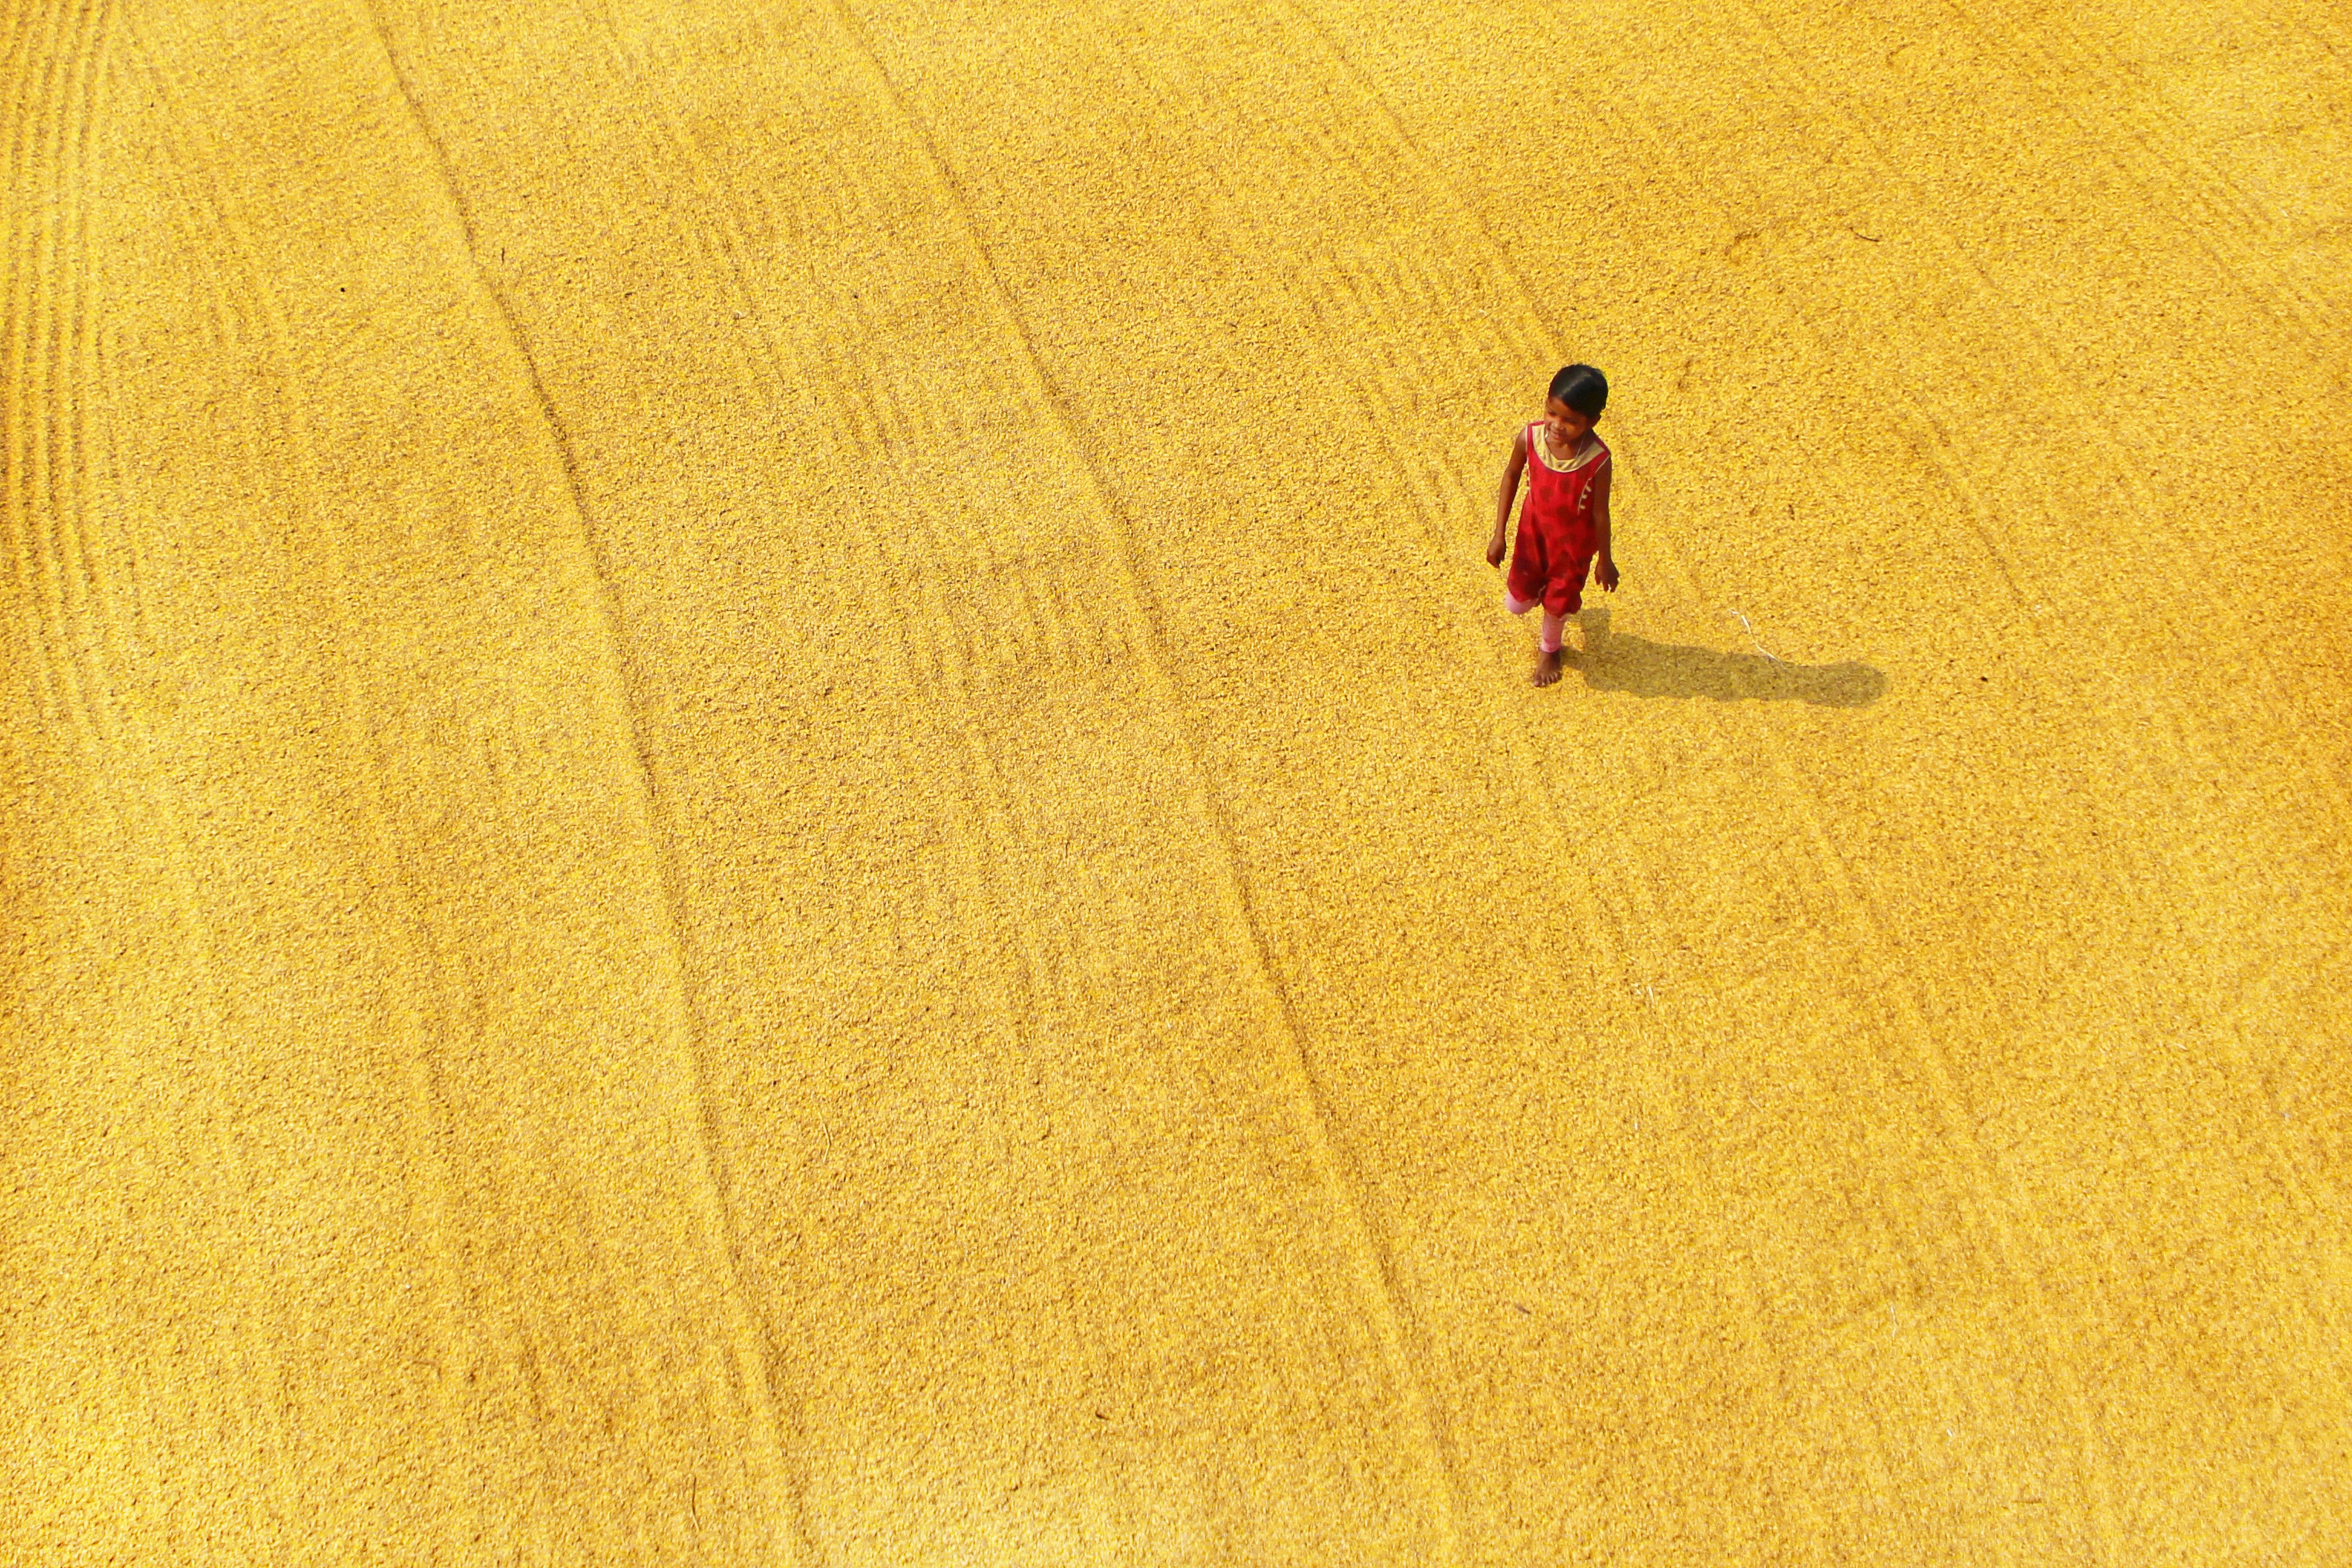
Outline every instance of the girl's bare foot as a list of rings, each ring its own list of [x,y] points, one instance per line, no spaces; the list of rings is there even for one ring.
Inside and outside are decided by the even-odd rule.
[[[1561,670],[1561,654],[1559,649],[1539,651],[1530,679],[1538,687],[1549,686],[1559,680]]]

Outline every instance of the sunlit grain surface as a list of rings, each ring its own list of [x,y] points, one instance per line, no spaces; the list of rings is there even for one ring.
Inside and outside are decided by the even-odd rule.
[[[29,1563],[2309,1563],[2352,1558],[2349,605],[2352,32],[2327,5],[1478,2],[213,4],[19,0],[5,15],[5,536],[0,585],[0,1558]],[[1561,685],[1538,692],[1482,550],[1506,446],[1568,359],[1608,371],[1622,585]]]

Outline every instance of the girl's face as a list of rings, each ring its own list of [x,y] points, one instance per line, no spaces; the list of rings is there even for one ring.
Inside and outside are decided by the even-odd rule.
[[[1585,415],[1570,407],[1559,398],[1551,397],[1546,403],[1547,425],[1556,445],[1572,447],[1580,444],[1592,428],[1594,420]]]

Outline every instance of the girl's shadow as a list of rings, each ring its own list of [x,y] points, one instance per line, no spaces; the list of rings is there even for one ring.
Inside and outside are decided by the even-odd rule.
[[[1588,650],[1567,660],[1591,689],[1624,692],[1639,697],[1708,698],[1717,700],[1800,700],[1824,706],[1858,707],[1873,703],[1884,691],[1886,678],[1876,668],[1852,661],[1819,666],[1787,662],[1763,656],[1661,642],[1609,632],[1609,608],[1596,605],[1581,612]]]

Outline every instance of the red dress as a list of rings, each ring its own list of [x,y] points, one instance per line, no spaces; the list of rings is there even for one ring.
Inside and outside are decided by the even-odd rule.
[[[1569,473],[1553,469],[1540,456],[1537,444],[1544,439],[1541,425],[1529,425],[1526,433],[1528,491],[1522,505],[1507,580],[1509,595],[1522,605],[1540,600],[1548,613],[1559,616],[1580,610],[1582,587],[1596,549],[1591,486],[1611,462],[1607,447],[1594,439],[1598,451]]]

